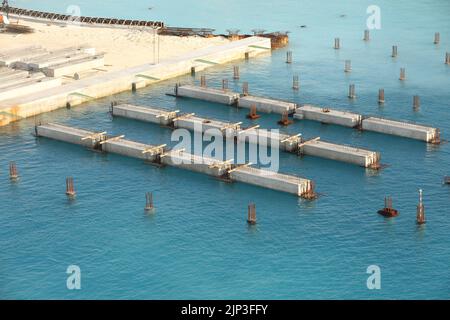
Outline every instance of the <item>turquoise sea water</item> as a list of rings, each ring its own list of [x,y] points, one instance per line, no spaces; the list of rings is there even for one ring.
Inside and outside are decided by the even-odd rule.
[[[443,176],[450,175],[450,148],[448,142],[434,147],[418,141],[299,120],[284,131],[380,151],[387,168],[375,173],[356,166],[312,157],[299,158],[285,153],[280,155],[281,172],[296,174],[315,180],[321,197],[312,203],[290,195],[242,184],[227,184],[203,175],[172,168],[155,168],[135,159],[95,153],[73,145],[32,137],[34,118],[0,127],[0,297],[10,299],[131,298],[142,299],[215,298],[296,299],[331,298],[382,299],[450,298],[450,187],[442,185]],[[173,26],[214,27],[220,32],[232,27],[247,32],[254,28],[291,31],[289,47],[273,52],[272,56],[237,62],[241,68],[241,80],[232,82],[232,63],[204,71],[211,86],[220,86],[221,79],[229,78],[232,89],[240,90],[243,81],[249,81],[251,93],[304,103],[308,102],[361,113],[420,122],[441,128],[443,139],[450,139],[450,67],[444,64],[445,51],[450,51],[450,1],[275,1],[138,1],[128,4],[123,1],[97,1],[77,0],[83,15],[110,16],[162,20]],[[123,119],[111,119],[107,112],[112,99],[141,104],[175,108],[205,116],[249,123],[245,118],[246,110],[166,96],[176,82],[199,82],[198,77],[185,76],[160,83],[134,93],[124,93],[67,110],[63,109],[42,115],[37,121],[55,121],[94,130],[106,130],[112,134],[125,134],[130,139],[158,145],[170,141],[171,131],[154,125]],[[362,42],[367,7],[372,4],[380,6],[382,29],[371,31],[371,42]],[[62,12],[74,1],[11,1],[15,6]],[[69,292],[66,287],[66,268],[73,264],[81,266],[82,290]],[[375,212],[383,206],[384,195],[392,195],[400,216],[388,221]],[[418,188],[424,189],[427,224],[419,228],[415,223]],[[367,290],[368,265],[378,265],[381,269],[381,290]],[[65,176],[74,176],[78,194],[75,202],[69,202],[64,194]],[[157,210],[153,216],[143,213],[145,191],[153,191]],[[247,203],[255,201],[259,224],[249,229],[246,222]],[[7,169],[10,160],[17,162],[21,178],[17,184],[10,184]],[[265,115],[255,123],[267,128],[276,127],[277,115]],[[293,93],[291,86],[292,74],[300,74],[302,90]],[[358,98],[351,102],[347,99],[348,84],[355,82]],[[385,88],[387,102],[382,108],[377,105],[378,88]],[[419,112],[412,111],[412,98],[416,93],[422,98]],[[346,59],[352,59],[353,72],[345,75],[343,68]],[[284,64],[286,50],[293,50],[293,65]],[[400,67],[406,67],[407,79],[403,84],[398,80]],[[341,37],[342,49],[338,51],[332,49],[334,37]],[[432,45],[434,32],[441,32],[441,45]],[[398,45],[399,57],[393,60],[390,55],[393,44]]]

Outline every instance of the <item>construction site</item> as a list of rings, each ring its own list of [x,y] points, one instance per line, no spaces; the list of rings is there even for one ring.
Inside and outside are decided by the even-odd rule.
[[[239,30],[228,31],[228,43],[199,50],[157,63],[150,63],[120,70],[105,72],[105,52],[99,52],[94,46],[82,45],[57,49],[50,49],[37,45],[10,49],[0,48],[0,125],[5,125],[18,120],[61,108],[68,108],[125,91],[134,91],[152,84],[184,74],[196,75],[210,67],[241,59],[246,60],[262,55],[270,55],[271,50],[288,45],[287,33],[266,33],[262,30],[253,30],[253,35],[239,35]],[[234,123],[224,120],[210,119],[173,110],[111,102],[111,112],[113,116],[133,119],[157,124],[174,129],[181,128],[204,133],[213,128],[222,131],[223,139],[268,146],[276,145],[279,150],[301,156],[311,156],[348,163],[375,170],[382,168],[380,152],[325,141],[318,137],[305,138],[305,133],[288,134],[274,133],[259,126],[241,127],[242,122]],[[196,99],[250,110],[247,118],[256,119],[261,116],[257,113],[272,113],[282,115],[278,125],[287,126],[295,120],[309,120],[425,141],[434,144],[440,143],[440,130],[436,128],[411,123],[361,115],[356,113],[337,110],[250,94],[248,81],[243,83],[242,93],[234,92],[228,88],[228,79],[222,80],[222,88],[209,88],[205,75],[201,75],[200,86],[176,83],[173,97]],[[84,145],[97,150],[117,153],[164,165],[174,165],[173,157],[198,157],[191,154],[126,140],[121,137],[113,137],[54,124],[36,126],[36,135]],[[261,174],[259,170],[246,164],[233,165],[229,162],[213,163],[213,159],[204,158],[205,165],[183,165],[187,169],[201,172],[231,181],[240,181],[290,193],[309,199],[315,198],[314,183],[310,180],[293,177]],[[118,28],[148,28],[159,34],[181,37],[198,36],[206,38],[215,37],[213,29],[168,27],[162,22],[89,17],[80,17],[77,21],[79,25]],[[14,8],[4,2],[2,20],[6,32],[13,32],[7,27],[20,25],[29,21],[60,24],[69,22],[71,16]],[[233,79],[240,79],[239,66],[233,66]],[[292,64],[292,51],[287,51],[286,63]],[[294,76],[293,88],[298,90],[300,80]]]
[[[5,227],[0,236],[2,245],[0,295],[7,299],[247,299],[448,299],[448,276],[441,267],[450,261],[447,208],[450,194],[449,131],[450,43],[449,2],[406,3],[381,0],[378,4],[281,0],[277,3],[254,1],[201,2],[197,0],[143,1],[14,1],[0,0],[0,224]],[[381,10],[380,27],[375,27],[377,6]],[[83,286],[76,287],[78,271]]]

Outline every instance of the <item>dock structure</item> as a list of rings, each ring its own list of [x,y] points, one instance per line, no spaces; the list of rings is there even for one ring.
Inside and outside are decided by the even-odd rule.
[[[163,125],[174,128],[183,128],[192,131],[201,130],[202,134],[209,129],[216,129],[220,131],[224,139],[233,139],[240,142],[256,143],[261,146],[277,146],[282,151],[302,155],[314,156],[358,165],[363,167],[379,169],[380,154],[376,152],[358,148],[321,141],[319,137],[311,140],[304,140],[300,134],[294,135],[290,135],[277,132],[273,132],[256,126],[248,128],[242,128],[240,122],[236,123],[212,119],[203,118],[193,114],[187,114],[181,115],[176,111],[170,111],[153,107],[142,107],[130,105],[117,105],[112,108],[112,115],[158,124],[160,124],[158,116],[163,117],[164,121]]]
[[[260,112],[267,113],[272,113],[283,114],[287,112],[288,114],[292,114],[295,110],[297,106],[295,103],[278,100],[269,98],[248,95],[246,96],[241,96],[238,100],[238,107],[250,109],[254,106],[256,106],[256,110]]]
[[[271,39],[262,37],[249,37],[244,39],[220,45],[200,49],[175,58],[169,59],[157,64],[146,64],[125,69],[103,73],[92,77],[85,78],[54,88],[5,100],[0,102],[0,126],[28,117],[66,107],[67,105],[74,106],[96,99],[108,96],[125,91],[129,91],[133,88],[139,89],[157,82],[185,74],[190,74],[193,66],[197,72],[215,65],[255,56],[271,53]]]
[[[303,119],[321,122],[322,123],[332,124],[360,129],[366,131],[371,131],[413,139],[419,140],[434,144],[440,144],[440,129],[418,124],[381,118],[375,117],[367,117],[355,113],[324,108],[308,105],[303,105],[297,109],[293,119]]]
[[[254,185],[275,190],[298,195],[307,199],[315,199],[314,184],[311,180],[304,179],[291,175],[282,174],[247,166],[241,166],[231,170],[230,171],[229,175],[232,180]]]
[[[404,137],[423,141],[434,144],[440,144],[440,132],[438,128],[436,128],[410,123],[397,121],[374,117],[369,117],[362,120],[362,129],[364,130],[371,131]]]
[[[172,166],[209,175],[230,181],[230,182],[237,181],[279,191],[290,193],[300,197],[310,199],[314,198],[314,183],[310,180],[290,175],[281,174],[261,169],[250,167],[249,164],[237,165],[233,164],[228,161],[219,161],[215,159],[194,155],[181,150],[167,150],[165,145],[158,146],[145,144],[124,139],[123,135],[114,137],[109,136],[104,132],[99,133],[52,123],[35,126],[35,134],[40,137],[44,137],[87,147],[104,152],[109,152],[140,159],[153,163]]]
[[[302,105],[295,110],[294,119],[304,120],[302,119],[317,121],[323,123],[329,124],[333,124],[348,127],[355,128],[361,125],[362,119],[362,115],[350,112],[343,111],[330,109],[326,107],[321,107],[310,105]]]
[[[197,87],[199,86],[186,86],[187,87],[190,92],[200,92],[200,94],[191,94],[191,96],[208,96],[202,100],[218,102],[220,100],[225,104],[231,104],[231,96],[237,100],[237,105],[244,108],[253,109],[266,113],[293,114],[294,119],[303,119],[344,126],[369,131],[373,131],[420,140],[436,144],[440,143],[440,138],[439,129],[411,123],[364,116],[351,112],[335,110],[325,107],[320,107],[307,104],[299,106],[295,103],[261,97],[240,95],[237,99],[236,97],[237,93],[216,89]],[[350,85],[349,97],[355,97],[354,90],[354,85]],[[379,102],[384,101],[384,90],[379,91]],[[178,90],[185,86],[178,86]],[[210,93],[215,97],[209,97]],[[223,95],[228,95],[224,99]]]
[[[289,102],[263,97],[252,96],[248,94],[248,90],[244,90],[245,93],[241,94],[221,89],[216,89],[208,87],[189,85],[176,85],[175,90],[175,95],[179,97],[186,97],[228,105],[237,105],[238,107],[250,109],[256,106],[256,110],[265,113],[274,113],[281,114],[285,113],[292,114],[295,110],[297,106],[295,103]]]
[[[364,167],[374,169],[381,169],[380,160],[381,158],[380,153],[350,146],[340,145],[322,141],[318,138],[306,141],[299,145],[299,153],[302,154],[315,156],[358,165]]]
[[[190,98],[212,102],[217,103],[229,105],[235,105],[239,98],[239,93],[223,90],[211,88],[205,86],[183,85],[176,85],[175,90],[175,95],[178,97],[183,97]]]
[[[172,125],[174,119],[176,118],[179,111],[160,108],[154,108],[144,107],[128,104],[124,104],[114,105],[114,102],[111,106],[111,115],[116,116],[138,120],[145,122],[149,122],[166,126]]]

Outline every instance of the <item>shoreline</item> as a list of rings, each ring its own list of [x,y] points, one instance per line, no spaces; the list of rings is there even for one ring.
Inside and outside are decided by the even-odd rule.
[[[0,33],[0,41],[9,45],[0,52],[23,49],[27,46],[37,46],[52,52],[71,47],[88,47],[102,53],[104,60],[101,67],[92,68],[82,74],[81,80],[76,70],[62,76],[62,85],[57,87],[21,95],[11,98],[0,100],[0,126],[28,117],[60,108],[78,105],[91,100],[101,98],[125,91],[139,89],[156,82],[169,79],[195,70],[200,71],[212,66],[271,52],[271,39],[263,37],[248,37],[240,40],[232,41],[221,36],[213,37],[188,36],[182,37],[157,34],[154,29],[143,30],[133,27],[125,29],[113,28],[82,27],[71,25],[59,26],[37,22],[27,22],[26,25],[34,29],[34,33],[22,34]],[[11,22],[16,23],[13,17]]]

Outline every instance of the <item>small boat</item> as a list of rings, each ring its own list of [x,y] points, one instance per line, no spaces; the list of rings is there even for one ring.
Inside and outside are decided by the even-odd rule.
[[[385,200],[385,207],[377,212],[379,213],[379,214],[384,216],[385,217],[390,218],[398,216],[399,212],[392,207],[392,198],[390,197],[386,197]]]
[[[444,184],[450,184],[450,176],[445,176],[444,179]]]
[[[379,214],[389,218],[395,217],[399,214],[397,210],[390,208],[384,208],[378,211]]]

